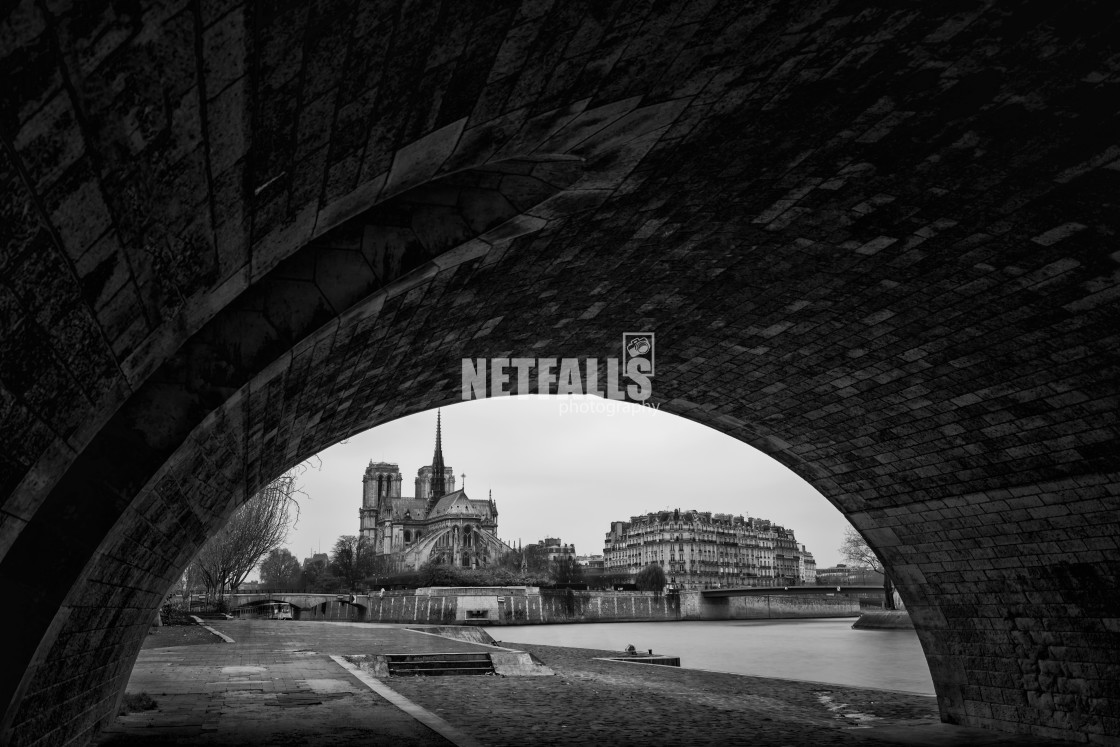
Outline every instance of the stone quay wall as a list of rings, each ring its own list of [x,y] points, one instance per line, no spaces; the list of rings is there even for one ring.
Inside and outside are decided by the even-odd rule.
[[[860,594],[836,594],[832,596],[808,596],[776,593],[772,595],[704,598],[699,591],[685,591],[680,593],[680,620],[721,620],[784,619],[838,617],[860,617]]]
[[[860,602],[858,594],[812,597],[779,594],[706,599],[699,591],[686,591],[675,594],[629,591],[573,591],[532,587],[484,588],[435,588],[361,594],[351,603],[335,599],[298,608],[298,618],[302,620],[333,620],[433,624],[484,624],[488,625],[628,621],[751,619],[782,619],[860,616]]]
[[[439,623],[526,624],[576,622],[680,620],[678,599],[674,596],[649,592],[576,591],[517,587],[505,589],[439,588],[388,592],[382,597],[377,594],[359,597],[351,607],[364,607],[364,610],[333,609],[329,604],[325,614],[318,611],[313,615],[301,614],[301,619],[364,619],[372,622]]]

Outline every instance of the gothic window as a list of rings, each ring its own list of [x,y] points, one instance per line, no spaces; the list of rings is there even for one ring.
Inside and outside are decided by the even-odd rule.
[[[411,533],[407,528],[404,532],[404,541],[407,543],[411,542]]]

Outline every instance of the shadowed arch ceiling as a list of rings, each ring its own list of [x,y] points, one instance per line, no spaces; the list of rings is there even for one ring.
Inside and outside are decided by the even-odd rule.
[[[111,713],[153,609],[181,566],[235,504],[285,467],[354,431],[458,398],[461,357],[616,356],[622,331],[655,330],[659,344],[655,402],[764,450],[797,471],[844,511],[891,565],[918,624],[946,719],[1015,730],[1115,736],[1115,674],[1097,654],[1114,655],[1117,569],[1117,198],[1120,176],[1117,111],[1116,8],[1101,2],[1070,8],[921,7],[712,3],[602,4],[138,3],[102,8],[19,2],[0,13],[0,415],[0,580],[28,609],[1,679],[5,737],[78,739]]]

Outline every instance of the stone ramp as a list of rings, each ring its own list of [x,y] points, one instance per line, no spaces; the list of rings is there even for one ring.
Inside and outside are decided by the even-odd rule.
[[[496,645],[495,641],[483,628],[476,626],[409,626],[407,630],[440,636],[448,639],[482,644],[492,646]]]

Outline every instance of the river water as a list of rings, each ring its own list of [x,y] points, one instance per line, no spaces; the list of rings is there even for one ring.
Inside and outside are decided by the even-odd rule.
[[[642,653],[652,648],[655,653],[681,657],[681,667],[743,674],[897,690],[933,695],[933,684],[917,635],[911,630],[851,630],[852,619],[604,623],[512,626],[487,629],[493,638],[509,642],[622,651],[631,643]]]

